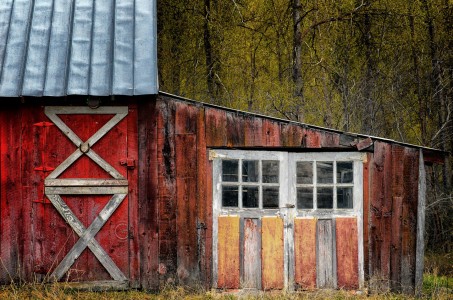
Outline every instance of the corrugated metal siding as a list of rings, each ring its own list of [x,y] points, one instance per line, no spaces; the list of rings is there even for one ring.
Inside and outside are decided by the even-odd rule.
[[[157,74],[157,28],[156,0],[97,0],[0,0],[0,97],[33,96],[94,95],[102,96],[111,95],[127,95],[158,94]]]

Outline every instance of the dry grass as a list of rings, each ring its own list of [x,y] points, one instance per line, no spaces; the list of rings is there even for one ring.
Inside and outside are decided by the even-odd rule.
[[[87,299],[142,299],[146,300],[155,299],[242,299],[267,299],[271,300],[290,299],[305,299],[309,300],[328,299],[366,299],[375,300],[418,299],[412,296],[391,293],[368,295],[364,293],[347,291],[325,290],[313,292],[296,292],[290,293],[280,292],[261,292],[241,291],[230,293],[222,292],[187,289],[180,287],[169,287],[157,294],[134,290],[126,291],[104,291],[100,292],[80,291],[67,288],[62,284],[30,284],[18,285],[12,284],[0,288],[0,299],[48,299],[61,300],[65,299],[69,300],[78,299],[82,300]],[[426,275],[425,278],[423,294],[421,295],[421,299],[438,299],[440,300],[453,299],[453,278],[445,277],[439,277],[432,275]]]

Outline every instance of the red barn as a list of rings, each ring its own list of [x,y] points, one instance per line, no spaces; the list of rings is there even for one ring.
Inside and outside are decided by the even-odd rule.
[[[14,280],[64,281],[121,288],[159,289],[169,283],[229,289],[252,288],[256,289],[381,288],[410,292],[421,285],[423,266],[424,207],[426,187],[425,166],[443,161],[444,152],[380,138],[348,133],[214,106],[158,92],[157,86],[155,6],[154,1],[131,0],[113,5],[89,1],[78,1],[69,7],[59,0],[49,1],[32,6],[24,1],[10,1],[0,4],[0,16],[9,15],[8,23],[0,23],[0,143],[0,260],[0,282],[6,284]]]

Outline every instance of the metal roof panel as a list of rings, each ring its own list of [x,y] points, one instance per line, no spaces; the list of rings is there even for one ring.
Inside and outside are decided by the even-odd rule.
[[[156,0],[132,0],[110,1],[79,0],[4,0],[0,2],[0,97],[37,96],[94,95],[102,96],[113,95],[127,95],[158,94],[157,76],[157,39]]]

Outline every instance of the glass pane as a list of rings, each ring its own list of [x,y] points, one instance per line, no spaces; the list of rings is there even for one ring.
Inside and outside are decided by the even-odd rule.
[[[242,163],[242,181],[245,182],[258,182],[259,170],[258,165],[258,161],[248,160],[244,160]]]
[[[279,188],[277,187],[263,187],[263,208],[278,208],[279,200]]]
[[[279,161],[262,161],[262,182],[265,183],[278,183],[279,181]]]
[[[237,182],[238,180],[238,160],[223,160],[222,163],[222,181],[227,182]]]
[[[243,207],[250,208],[255,208],[259,207],[259,196],[258,187],[250,187],[244,186],[242,189],[242,195]]]
[[[337,183],[353,183],[353,163],[351,162],[337,162]]]
[[[238,187],[236,186],[222,186],[222,206],[227,207],[238,207]]]
[[[313,182],[313,163],[311,162],[297,162],[297,184],[312,184]]]
[[[337,208],[348,209],[352,209],[353,207],[353,188],[351,187],[339,187],[341,188],[337,188]]]
[[[332,209],[333,207],[333,188],[318,188],[317,191],[317,207],[321,209]]]
[[[317,183],[333,183],[333,162],[317,162],[316,167],[317,165]]]
[[[297,188],[297,208],[300,209],[312,209],[313,207],[313,188]]]

